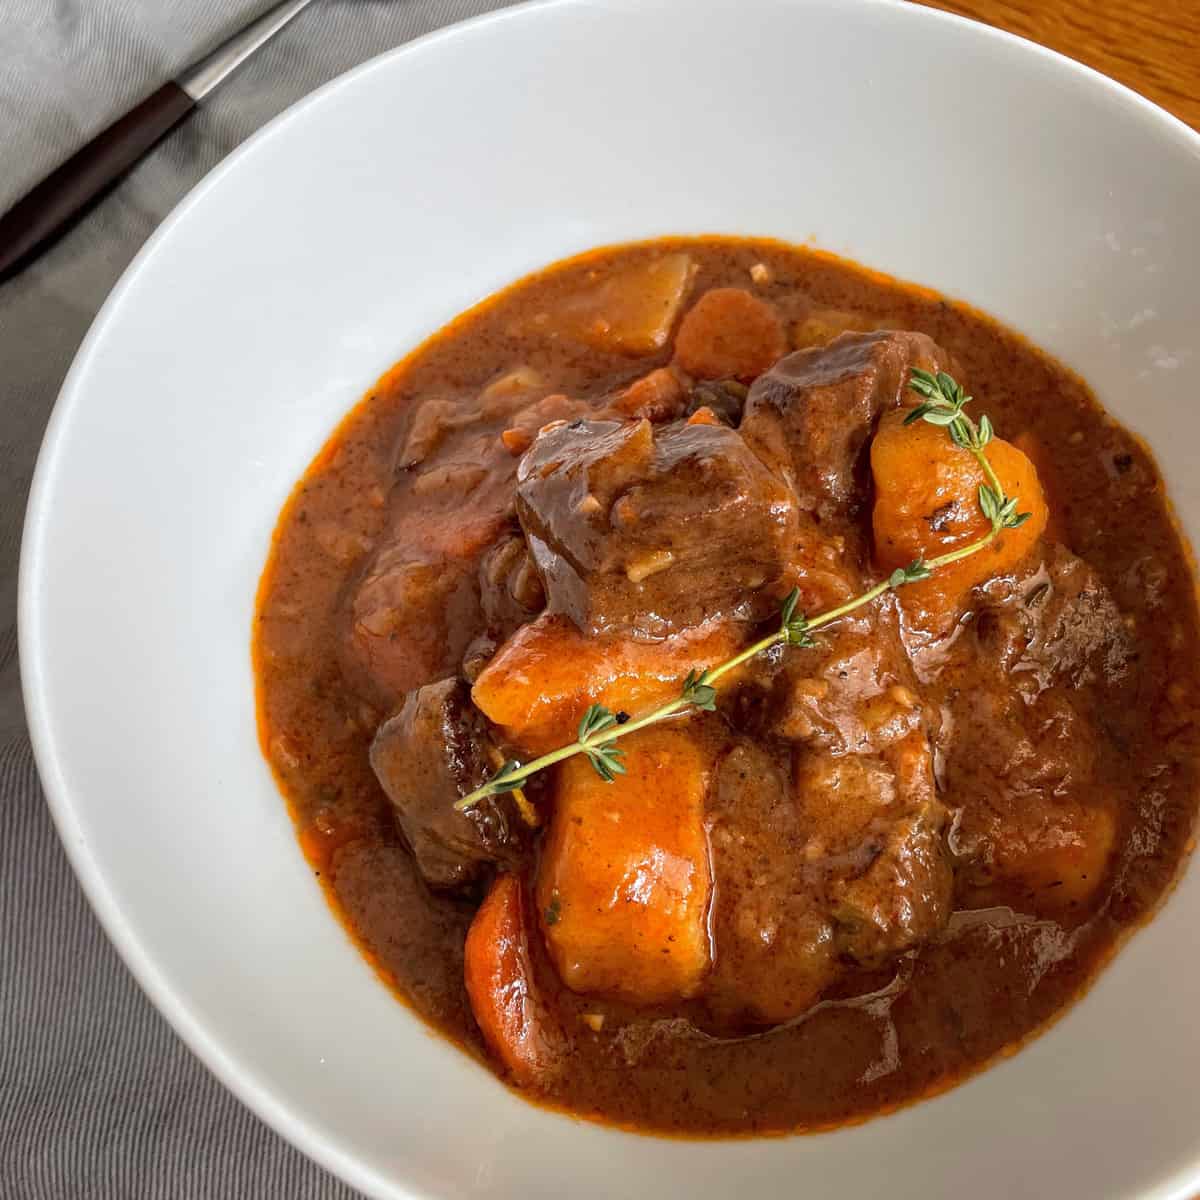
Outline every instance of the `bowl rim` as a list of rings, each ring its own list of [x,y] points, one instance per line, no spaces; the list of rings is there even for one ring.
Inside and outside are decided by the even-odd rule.
[[[75,805],[67,787],[51,729],[42,657],[41,599],[46,529],[55,494],[63,435],[83,395],[90,362],[146,264],[190,210],[280,131],[361,77],[427,53],[465,33],[535,17],[540,10],[592,6],[597,0],[525,0],[443,26],[378,54],[325,82],[268,121],[206,173],[165,217],[129,263],[99,309],[77,351],[53,405],[36,461],[22,530],[17,589],[18,639],[22,695],[31,745],[47,805],[71,867],[108,940],[150,1001],[204,1066],[249,1109],[298,1150],[354,1188],[374,1197],[436,1198],[418,1183],[386,1177],[347,1152],[323,1128],[294,1111],[288,1098],[231,1055],[183,997],[167,981],[153,958],[140,944],[84,838]],[[1195,156],[1200,170],[1200,132],[1132,88],[1075,59],[1029,39],[967,17],[907,0],[852,0],[858,7],[906,11],[906,20],[937,22],[971,29],[971,36],[1044,60],[1062,74],[1146,116],[1161,134]],[[1156,1194],[1183,1197],[1200,1184],[1200,1152],[1193,1164],[1158,1182]],[[656,7],[693,7],[694,0],[647,0]],[[784,0],[800,8],[810,0]]]

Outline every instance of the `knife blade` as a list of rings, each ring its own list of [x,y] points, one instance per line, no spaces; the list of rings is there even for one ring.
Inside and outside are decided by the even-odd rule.
[[[0,282],[12,277],[44,250],[182,120],[230,74],[306,8],[312,0],[283,0],[196,62],[104,129],[39,183],[0,218]]]

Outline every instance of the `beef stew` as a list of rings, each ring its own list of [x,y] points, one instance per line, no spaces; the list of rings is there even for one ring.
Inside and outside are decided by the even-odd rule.
[[[1151,456],[1067,369],[979,312],[815,251],[760,239],[673,238],[595,251],[526,278],[462,316],[390,371],[337,429],[284,508],[259,593],[253,642],[262,743],[330,903],[384,979],[424,1019],[536,1100],[643,1131],[710,1136],[814,1130],[864,1118],[951,1086],[1059,1016],[1170,888],[1191,847],[1200,759],[1200,665],[1195,576]],[[454,806],[503,768],[570,743],[594,704],[621,724],[675,697],[691,671],[730,659],[775,625],[787,596],[809,615],[841,606],[883,578],[986,535],[977,459],[914,414],[913,370],[953,375],[998,431],[987,450],[999,481],[1030,515],[976,552],[813,631],[813,645],[775,645],[722,678],[712,712],[693,709],[622,739],[624,773],[609,781],[581,754],[464,810]]]

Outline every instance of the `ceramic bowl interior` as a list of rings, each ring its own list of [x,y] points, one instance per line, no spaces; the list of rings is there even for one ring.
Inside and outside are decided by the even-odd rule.
[[[1197,1118],[1200,877],[1193,869],[1158,918],[1129,944],[1082,1003],[1027,1049],[942,1097],[833,1135],[694,1144],[639,1137],[536,1109],[425,1028],[382,987],[324,905],[256,742],[249,650],[253,597],[275,519],[290,488],[343,414],[389,365],[468,305],[534,268],[590,246],[665,233],[729,232],[807,241],[982,306],[1084,374],[1112,412],[1150,440],[1190,536],[1200,533],[1198,305],[1200,138],[1121,87],[1038,48],[927,9],[875,0],[562,0],[507,11],[439,34],[364,66],[297,106],[220,166],[166,222],[115,290],[74,364],[47,434],[28,519],[21,583],[21,648],[29,716],[49,800],[73,863],[106,929],[148,993],[191,1046],[240,1097],[306,1151],[373,1196],[610,1197],[921,1197],[1192,1195],[1200,1184],[1200,1122]]]

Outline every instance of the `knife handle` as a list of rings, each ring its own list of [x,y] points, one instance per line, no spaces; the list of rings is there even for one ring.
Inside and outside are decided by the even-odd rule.
[[[24,196],[0,220],[0,280],[4,280],[64,229],[107,189],[117,182],[132,166],[195,106],[195,101],[176,82],[168,82],[96,136]]]

